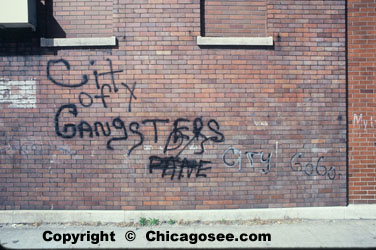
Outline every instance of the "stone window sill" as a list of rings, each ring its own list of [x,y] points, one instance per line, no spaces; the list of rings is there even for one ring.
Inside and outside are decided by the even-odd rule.
[[[80,38],[41,38],[40,41],[40,46],[43,47],[83,47],[104,46],[116,46],[116,38],[117,37],[114,36],[110,37],[102,37]]]
[[[268,46],[273,46],[273,37],[219,37],[206,37],[198,36],[197,39],[197,45],[200,46],[263,46],[261,47]]]

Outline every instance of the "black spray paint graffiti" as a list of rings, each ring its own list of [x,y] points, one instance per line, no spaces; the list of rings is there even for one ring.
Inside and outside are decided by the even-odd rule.
[[[106,99],[110,97],[109,93],[116,93],[120,90],[115,80],[115,75],[124,71],[122,70],[113,70],[113,65],[111,59],[106,59],[109,64],[109,71],[99,73],[97,70],[93,70],[94,79],[96,88],[100,91],[100,94],[94,96],[95,99],[100,99],[101,102],[104,108],[108,108]],[[68,72],[71,68],[69,62],[64,59],[59,59],[57,60],[52,60],[48,61],[47,66],[47,78],[56,85],[61,87],[72,88],[77,88],[81,87],[85,85],[89,82],[90,78],[87,74],[83,75],[81,82],[73,84],[69,84],[62,81],[57,80],[52,74],[54,66],[60,67],[62,63]],[[133,99],[138,100],[135,94],[136,82],[133,83],[132,87],[129,87],[127,83],[122,82],[121,84],[129,93],[128,112],[131,112],[131,105]],[[94,103],[93,97],[89,94],[85,92],[81,92],[79,95],[79,101],[82,106],[86,108],[90,107]],[[111,76],[111,84],[101,84],[101,78],[107,75]],[[90,65],[95,65],[95,61],[91,60]]]
[[[208,137],[201,133],[203,126],[203,122],[201,118],[196,118],[193,122],[193,132],[192,130],[194,136],[190,139],[190,137],[182,132],[187,130],[188,132],[189,128],[185,126],[179,126],[179,122],[189,122],[189,119],[180,118],[175,120],[173,130],[169,135],[164,148],[164,154],[168,151],[176,150],[182,146],[185,140],[189,141],[179,152],[177,155],[178,157],[194,140],[199,141],[201,137],[202,139],[200,146],[202,150],[194,154],[201,154],[205,151],[204,144],[208,141],[212,141],[218,143],[224,141],[224,135],[218,131],[219,129],[219,124],[213,119],[209,120],[207,125],[210,131],[214,132],[217,135],[215,136]],[[170,149],[171,141],[173,145]]]
[[[70,123],[65,124],[62,126],[60,126],[60,116],[63,111],[67,111],[75,117],[78,117],[78,112],[76,104],[67,104],[60,107],[55,116],[55,131],[58,136],[62,138],[69,139],[75,138],[78,134],[79,138],[84,138],[86,134],[89,138],[93,138],[94,134],[98,137],[102,135],[109,138],[115,129],[121,132],[121,137],[113,137],[108,140],[106,145],[108,150],[114,150],[111,142],[120,141],[124,141],[128,140],[128,132],[127,127],[132,134],[139,136],[138,142],[129,149],[128,154],[129,156],[133,150],[143,144],[144,138],[143,134],[139,131],[140,125],[138,122],[131,122],[128,127],[125,124],[123,120],[119,117],[112,119],[112,123],[107,122],[103,123],[99,121],[97,121],[92,125],[82,119],[78,124]],[[111,131],[111,127],[114,129]]]
[[[302,153],[295,153],[291,158],[290,162],[290,166],[292,171],[302,171],[308,176],[314,176],[312,175],[316,174],[319,176],[323,176],[327,175],[330,180],[334,180],[336,176],[336,168],[333,166],[328,170],[326,166],[319,163],[323,160],[324,160],[324,156],[319,157],[316,164],[314,166],[312,163],[308,163],[303,167],[299,160],[303,155]]]
[[[234,147],[231,147],[226,150],[225,151],[222,157],[222,160],[227,167],[233,167],[236,165],[238,165],[239,172],[242,168],[242,152]],[[254,163],[256,156],[259,156],[260,163],[266,165],[266,168],[261,169],[261,173],[267,174],[269,173],[271,169],[271,165],[272,153],[268,153],[267,157],[264,152],[245,152],[245,154],[249,162],[250,166],[250,168],[254,169],[255,168]],[[229,156],[227,156],[231,151],[232,153],[233,154],[238,155],[237,162],[233,161],[230,162],[227,157]]]
[[[154,132],[154,142],[157,143],[158,141],[158,130],[157,123],[161,123],[166,124],[164,123],[169,123],[169,119],[146,119],[148,120],[144,120],[143,119],[142,124],[147,125],[145,124],[151,123],[153,124]]]
[[[111,135],[111,127],[109,122],[104,123],[97,121],[91,126],[88,122],[81,120],[78,125],[70,123],[66,124],[65,123],[61,130],[59,122],[61,113],[66,111],[75,117],[77,117],[78,113],[77,105],[69,103],[61,106],[58,110],[55,116],[55,132],[57,136],[67,139],[71,139],[75,137],[78,131],[80,139],[83,138],[85,133],[92,139],[94,132],[97,137],[99,137],[101,132],[106,137]],[[96,89],[100,91],[100,94],[93,96],[85,92],[80,92],[78,99],[80,104],[85,108],[91,107],[95,100],[99,99],[101,102],[104,108],[109,108],[105,99],[110,98],[110,93],[117,93],[119,88],[115,80],[115,75],[124,71],[120,70],[113,70],[113,65],[111,60],[107,59],[109,66],[109,71],[99,73],[96,69],[93,72]],[[83,75],[81,82],[74,84],[70,84],[56,80],[56,77],[52,76],[53,68],[55,66],[64,65],[67,71],[69,71],[71,67],[68,61],[61,59],[56,60],[49,60],[47,66],[47,77],[50,81],[59,86],[69,88],[76,88],[81,87],[88,83],[90,79],[88,75]],[[119,117],[112,119],[112,127],[116,130],[122,131],[123,135],[120,137],[116,137],[112,138],[107,141],[107,149],[114,150],[113,146],[110,144],[114,141],[122,141],[128,139],[127,129],[123,120]],[[139,142],[134,145],[128,152],[128,156],[132,151],[143,143],[143,134],[139,132],[140,124],[136,122],[130,123],[128,128],[131,133],[139,136]],[[132,99],[137,99],[135,94],[136,82],[130,87],[126,83],[122,82],[121,85],[130,93],[128,104],[128,112],[131,112]],[[101,77],[105,76],[110,75],[111,80],[111,84],[101,84]],[[90,61],[90,65],[94,65],[96,61]]]
[[[57,60],[49,60],[47,64],[47,78],[55,84],[62,87],[66,87],[73,88],[80,87],[84,85],[88,82],[88,77],[87,75],[83,75],[82,77],[82,81],[80,83],[74,84],[69,84],[62,82],[60,82],[51,76],[51,66],[54,65],[61,63],[64,64],[64,65],[69,72],[70,68],[71,68],[69,62],[63,59],[59,59]]]
[[[207,175],[201,172],[211,169],[211,167],[202,167],[206,164],[212,163],[210,161],[206,161],[200,160],[199,162],[195,160],[189,160],[186,158],[182,159],[178,157],[164,157],[153,156],[149,157],[149,166],[149,170],[151,174],[156,168],[162,170],[162,174],[161,177],[170,176],[170,179],[173,180],[175,176],[177,169],[178,171],[178,177],[179,181],[182,177],[185,177],[183,173],[185,168],[186,171],[186,178],[190,178],[194,170],[195,172],[195,177],[207,177]]]
[[[209,120],[207,124],[210,131],[214,133],[214,135],[208,137],[202,133],[204,124],[201,118],[197,118],[193,121],[192,128],[193,137],[183,132],[189,131],[189,128],[181,123],[190,122],[187,118],[179,118],[174,121],[173,128],[166,141],[163,153],[165,154],[169,151],[179,150],[175,156],[169,157],[149,156],[149,172],[152,173],[154,169],[162,169],[162,178],[169,174],[171,180],[174,179],[176,173],[178,170],[178,179],[184,177],[183,173],[186,168],[186,177],[190,178],[194,170],[195,172],[195,177],[206,177],[206,174],[201,172],[211,169],[211,167],[202,167],[206,164],[212,163],[209,161],[202,161],[190,160],[186,158],[181,159],[179,156],[195,141],[200,141],[200,150],[193,153],[197,155],[202,155],[205,151],[205,143],[211,141],[215,143],[219,143],[224,141],[224,135],[219,131],[220,129],[218,122],[213,119]],[[188,142],[184,145],[185,140]],[[156,128],[155,124],[153,128]]]
[[[115,137],[114,136],[107,141],[107,149],[114,150],[113,142],[127,141],[129,138],[128,130],[133,135],[138,137],[135,144],[129,149],[127,155],[129,156],[132,152],[134,150],[142,145],[144,141],[144,136],[141,130],[141,124],[145,126],[152,125],[154,129],[154,142],[158,142],[158,124],[169,124],[169,119],[149,119],[141,121],[141,123],[133,121],[127,126],[120,117],[113,118],[111,123],[96,121],[92,125],[82,119],[79,123],[65,123],[61,124],[61,117],[63,112],[66,112],[70,114],[74,117],[78,117],[78,110],[76,104],[67,104],[60,107],[55,116],[55,131],[57,136],[66,139],[71,139],[76,137],[83,138],[87,136],[90,138],[103,136],[108,137],[114,134],[114,131],[118,131],[122,135]],[[209,129],[213,134],[212,136],[207,136],[202,134],[203,124],[201,118],[196,118],[193,123],[193,137],[190,139],[189,135],[182,133],[190,129],[186,126],[180,126],[180,122],[189,122],[189,120],[184,118],[179,118],[174,121],[172,131],[169,135],[165,144],[164,153],[178,149],[182,146],[185,140],[189,141],[180,151],[177,155],[176,158],[194,141],[201,138],[200,151],[194,154],[202,154],[205,150],[205,143],[211,141],[216,143],[224,141],[224,137],[222,133],[219,132],[219,124],[213,119],[209,121],[207,125]]]
[[[128,112],[131,112],[131,107],[132,99],[138,100],[137,99],[137,98],[134,93],[136,85],[136,82],[133,83],[132,88],[130,88],[127,84],[122,82],[121,84],[128,90],[130,94],[128,106]]]
[[[203,133],[204,125],[202,118],[197,118],[192,121],[192,129],[193,137],[187,133],[191,130],[185,123],[190,122],[190,120],[185,118],[178,118],[173,123],[172,131],[166,140],[163,150],[164,155],[170,151],[179,150],[174,157],[167,157],[151,156],[149,159],[149,170],[151,174],[153,170],[162,169],[162,177],[169,175],[172,180],[175,176],[176,172],[179,180],[185,176],[189,179],[194,171],[196,177],[206,177],[204,171],[211,168],[203,166],[211,161],[181,159],[180,155],[196,141],[200,143],[199,150],[194,152],[195,155],[202,155],[205,150],[205,144],[209,142],[219,143],[224,141],[224,135],[219,131],[220,127],[217,121],[213,119],[209,120],[207,124],[208,130],[212,133],[209,137]],[[107,139],[106,147],[110,150],[114,150],[114,144],[119,144],[119,142],[129,140],[129,136],[138,136],[136,142],[128,151],[128,156],[137,148],[144,144],[144,136],[141,130],[141,123],[143,126],[152,125],[154,129],[154,142],[158,143],[158,125],[165,125],[169,123],[169,119],[147,119],[140,122],[134,121],[130,122],[128,127],[120,117],[112,118],[112,122],[105,122],[97,121],[91,124],[83,120],[77,123],[61,123],[65,114],[70,114],[71,118],[77,118],[79,114],[77,106],[71,102],[60,107],[57,111],[55,117],[55,132],[57,136],[66,139],[71,139],[76,137],[83,138],[86,136],[90,138],[103,136],[112,138]],[[110,69],[106,72],[93,71],[94,80],[96,88],[100,93],[94,96],[81,90],[78,100],[82,107],[87,108],[91,107],[96,100],[100,100],[104,108],[108,107],[106,99],[110,98],[110,93],[117,93],[119,90],[119,86],[122,86],[129,92],[128,112],[132,112],[132,100],[138,100],[135,94],[136,82],[131,86],[123,82],[119,85],[115,81],[115,74],[121,73],[123,70],[114,70],[111,59],[107,59]],[[79,83],[69,84],[59,80],[53,75],[54,71],[54,67],[63,66],[69,71],[71,68],[69,62],[63,59],[50,60],[47,65],[47,78],[56,85],[67,88],[79,88],[89,83],[90,77],[87,75],[83,75]],[[100,79],[108,74],[111,78],[111,84],[102,84]],[[95,61],[90,61],[90,65],[94,65]],[[186,169],[186,175],[182,174]]]

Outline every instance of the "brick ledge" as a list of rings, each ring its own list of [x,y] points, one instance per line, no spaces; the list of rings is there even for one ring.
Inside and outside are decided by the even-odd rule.
[[[116,46],[116,39],[115,35],[110,37],[102,37],[80,38],[41,38],[40,41],[40,46],[43,47],[83,47],[88,46],[86,47],[99,46]]]
[[[270,37],[206,37],[198,36],[197,39],[197,45],[200,46],[273,46],[273,37],[269,36]]]

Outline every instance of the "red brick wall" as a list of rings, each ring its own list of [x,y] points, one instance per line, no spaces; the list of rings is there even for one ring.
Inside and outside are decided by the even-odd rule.
[[[199,48],[195,38],[200,35],[200,0],[114,1],[112,31],[118,40],[118,48],[40,48],[38,35],[20,38],[6,33],[1,40],[0,53],[1,90],[0,113],[0,209],[194,209],[249,208],[346,205],[346,119],[345,28],[345,1],[267,1],[267,35],[274,36],[274,48]],[[106,134],[93,130],[97,121],[104,125]],[[56,0],[53,11],[57,13],[63,11]],[[158,119],[156,138],[154,127],[150,119]],[[113,74],[104,74],[110,71],[111,61]],[[111,131],[110,135],[106,125],[107,121]]]
[[[376,42],[376,0],[350,0],[348,3],[348,82],[349,95],[348,99],[349,105],[349,203],[376,203],[376,132],[375,128],[376,110],[375,102],[376,92],[376,84],[375,80],[376,72],[376,52],[375,48]]]

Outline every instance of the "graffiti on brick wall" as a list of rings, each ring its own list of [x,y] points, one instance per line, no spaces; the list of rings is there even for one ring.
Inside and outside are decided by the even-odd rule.
[[[336,168],[333,166],[328,169],[327,168],[322,162],[324,160],[324,156],[320,156],[317,161],[316,164],[310,163],[306,163],[303,168],[303,164],[298,160],[303,156],[303,153],[295,153],[291,158],[290,163],[290,167],[292,171],[298,172],[302,172],[308,176],[318,175],[319,176],[327,176],[330,180],[334,180],[336,176]]]
[[[184,177],[190,178],[193,172],[195,172],[194,176],[197,178],[200,177],[207,177],[204,171],[211,169],[211,167],[204,167],[205,164],[211,163],[211,161],[199,160],[192,159],[190,160],[186,158],[181,159],[180,157],[168,157],[150,156],[149,159],[150,163],[149,164],[149,169],[150,173],[153,173],[153,170],[162,170],[161,178],[169,176],[172,181],[176,175],[179,180]]]
[[[362,129],[367,130],[369,128],[375,128],[375,126],[374,121],[372,115],[369,119],[365,119],[363,115],[364,114],[358,114],[360,115],[354,114],[353,119],[353,124],[354,126],[358,126],[358,128],[364,128]]]
[[[54,120],[55,122],[55,132],[57,136],[66,139],[71,139],[76,137],[76,135],[83,139],[85,134],[90,138],[95,134],[98,138],[101,134],[107,137],[111,136],[111,126],[113,131],[116,130],[120,131],[121,135],[120,137],[113,137],[107,141],[106,147],[110,150],[114,150],[112,143],[115,141],[119,141],[128,140],[128,134],[127,129],[133,134],[138,136],[139,138],[138,142],[129,149],[128,154],[129,156],[132,151],[143,143],[143,134],[139,132],[140,124],[137,122],[131,122],[128,127],[120,117],[116,117],[112,119],[112,122],[107,122],[95,121],[92,125],[83,120],[77,124],[68,123],[60,127],[61,119],[61,115],[66,112],[70,114],[74,117],[78,117],[78,109],[76,104],[70,103],[62,105],[57,111]],[[111,97],[110,93],[116,93],[122,88],[129,93],[128,106],[128,112],[131,112],[132,108],[132,100],[137,100],[135,93],[136,85],[135,81],[130,87],[127,83],[121,82],[119,85],[115,80],[115,75],[124,71],[122,70],[114,70],[111,59],[107,59],[109,71],[99,72],[97,70],[93,70],[92,77],[94,81],[98,94],[94,95],[81,91],[78,97],[79,104],[84,108],[90,108],[97,100],[102,104],[103,108],[108,108],[107,99]],[[82,75],[82,79],[77,83],[67,83],[61,80],[57,80],[58,77],[54,76],[53,73],[54,67],[59,67],[64,66],[64,69],[68,71],[71,69],[70,63],[64,59],[59,59],[57,60],[49,60],[47,64],[47,78],[53,83],[58,86],[66,88],[78,88],[84,86],[89,83],[90,76],[86,75]],[[102,83],[102,79],[105,75],[110,77],[110,84],[106,83]],[[95,65],[95,61],[90,61],[90,65]]]
[[[0,79],[0,103],[9,104],[8,107],[11,108],[36,108],[36,80],[20,81],[16,81],[4,80]]]
[[[328,169],[323,163],[324,156],[320,156],[315,164],[311,163],[302,164],[299,160],[303,157],[303,153],[297,153],[290,157],[290,169],[295,172],[302,172],[308,176],[327,176],[330,180],[334,180],[337,176],[336,172],[336,168],[333,166]],[[259,160],[259,161],[263,166],[260,172],[264,174],[268,174],[271,170],[272,160],[273,153],[259,152],[245,152],[245,155],[248,161],[250,169],[255,169],[255,161]],[[238,171],[242,171],[242,161],[243,157],[242,151],[237,149],[234,147],[230,147],[225,150],[222,156],[222,160],[225,166],[229,167],[233,167],[238,166]],[[278,152],[278,144],[276,144],[275,156]],[[339,177],[342,174],[338,174]]]
[[[127,154],[128,156],[138,147],[142,146],[144,141],[144,135],[140,130],[141,124],[145,125],[152,124],[154,129],[154,141],[158,143],[158,124],[168,124],[170,119],[152,119],[142,120],[141,122],[133,121],[127,125],[121,117],[113,118],[111,124],[108,122],[103,123],[99,121],[94,122],[94,124],[90,124],[82,119],[79,123],[67,123],[61,124],[60,119],[61,114],[65,111],[75,117],[79,115],[77,107],[75,104],[67,104],[60,107],[55,116],[55,132],[60,138],[71,139],[76,137],[83,138],[86,136],[90,138],[103,136],[110,137],[114,130],[120,131],[121,136],[112,136],[107,142],[106,147],[110,150],[114,150],[113,142],[126,141],[129,139],[128,131],[134,135],[138,136],[138,140],[136,140],[134,145],[129,149]],[[209,130],[213,131],[216,135],[208,137],[201,132],[202,128],[202,122],[201,118],[196,118],[193,123],[193,132],[194,136],[191,138],[183,132],[189,130],[189,128],[185,126],[180,126],[180,123],[185,122],[189,122],[189,120],[184,118],[178,118],[173,123],[173,128],[166,141],[163,151],[165,153],[168,151],[176,150],[180,148],[186,140],[190,140],[180,151],[177,156],[179,156],[194,140],[199,141],[201,138],[200,146],[200,150],[198,153],[202,154],[205,150],[204,145],[207,141],[220,142],[224,140],[223,134],[218,131],[220,125],[213,119],[208,122],[208,126]]]
[[[224,141],[224,136],[220,131],[220,125],[215,119],[209,119],[205,125],[202,118],[198,117],[191,121],[186,118],[179,118],[173,121],[171,131],[165,139],[163,150],[163,156],[158,156],[154,155],[149,157],[149,172],[153,174],[153,170],[162,170],[162,177],[170,176],[173,180],[176,175],[178,179],[185,177],[189,178],[194,174],[195,177],[206,177],[205,171],[211,168],[206,166],[211,161],[189,159],[180,155],[188,149],[194,149],[194,155],[202,155],[205,151],[205,145],[210,142],[215,143],[219,143]],[[66,139],[81,138],[108,137],[106,148],[109,150],[122,149],[120,141],[128,141],[131,135],[138,137],[132,146],[128,149],[127,156],[130,156],[133,151],[144,144],[145,137],[142,131],[142,127],[148,126],[152,126],[154,131],[153,141],[157,143],[159,139],[158,129],[162,126],[170,126],[170,120],[157,118],[153,119],[147,119],[140,121],[131,121],[127,124],[125,119],[119,116],[112,118],[112,122],[104,121],[97,121],[90,123],[83,119],[79,122],[63,122],[67,119],[80,117],[78,104],[70,103],[60,106],[54,117],[56,136]],[[57,60],[50,60],[47,64],[47,77],[51,82],[60,87],[67,88],[79,88],[85,86],[92,80],[94,81],[98,94],[94,95],[81,91],[78,97],[78,103],[84,108],[89,108],[96,102],[100,102],[103,108],[109,108],[108,100],[111,93],[117,93],[122,88],[129,93],[127,112],[132,112],[132,100],[137,100],[136,91],[136,82],[130,85],[123,82],[118,84],[115,79],[117,74],[121,73],[123,70],[114,70],[111,59],[107,59],[108,65],[108,70],[104,72],[93,71],[92,75],[82,75],[81,80],[77,83],[67,83],[58,79],[62,78],[55,75],[54,69],[60,69],[63,65],[63,69],[69,71],[71,67],[70,63],[62,58]],[[106,83],[102,83],[102,78],[107,75],[111,79],[110,84]],[[175,156],[165,156],[171,151],[176,152]],[[211,134],[204,134],[204,128]],[[95,65],[95,61],[90,61],[90,65]],[[151,145],[144,145],[144,147],[150,148]],[[199,146],[195,146],[194,143],[199,143]]]
[[[98,72],[97,70],[93,70],[94,81],[96,88],[100,93],[94,95],[94,99],[91,95],[85,92],[81,92],[79,95],[79,102],[83,107],[88,108],[93,104],[95,100],[100,100],[104,108],[108,107],[106,99],[110,98],[110,93],[118,93],[119,89],[119,84],[115,80],[115,75],[124,71],[122,70],[113,70],[113,65],[111,59],[106,59],[109,65],[109,70],[104,72]],[[60,67],[64,64],[65,70],[69,71],[71,68],[70,63],[64,59],[59,59],[57,60],[49,60],[47,64],[47,78],[53,83],[58,86],[68,88],[76,88],[81,87],[89,83],[90,77],[87,75],[82,75],[82,78],[80,82],[71,84],[63,82],[62,80],[58,80],[52,74],[54,67]],[[121,82],[120,86],[124,87],[125,90],[129,92],[128,112],[131,112],[131,105],[133,99],[138,100],[135,94],[136,82],[133,83],[131,88],[127,83]],[[101,81],[102,77],[109,75],[111,79],[111,84],[106,83],[102,84]],[[95,61],[91,60],[90,65],[95,65]]]
[[[224,153],[222,157],[222,160],[224,164],[228,167],[233,167],[237,165],[239,170],[239,172],[242,168],[242,151],[239,150],[233,147],[229,147]],[[249,162],[249,164],[250,168],[254,169],[255,165],[254,164],[254,160],[255,162],[257,156],[259,156],[260,163],[264,164],[267,166],[265,168],[261,169],[261,172],[265,174],[269,173],[271,169],[271,159],[273,154],[271,153],[267,153],[267,157],[265,152],[245,152],[245,154]],[[233,155],[234,154],[238,155],[237,162],[228,159],[227,156],[231,151]]]
[[[23,140],[19,141],[15,140],[14,136],[8,136],[5,131],[0,131],[0,155],[15,155],[17,154],[26,156],[31,155],[49,155],[53,153],[53,151],[58,151],[64,155],[77,155],[77,151],[70,148],[70,146],[64,145],[55,145],[48,142],[43,142],[40,138],[32,137],[23,138]]]
[[[184,123],[189,123],[191,120],[184,118],[179,118],[174,121],[172,130],[169,135],[164,146],[163,153],[165,154],[169,151],[177,150],[177,154],[171,157],[167,156],[159,157],[161,156],[149,156],[149,172],[153,174],[153,170],[162,170],[162,177],[170,176],[171,181],[176,175],[178,179],[185,177],[190,178],[193,172],[195,172],[195,177],[206,177],[205,171],[212,168],[203,166],[212,162],[209,161],[189,159],[180,157],[180,155],[196,141],[200,143],[199,150],[193,153],[197,155],[202,155],[205,151],[205,144],[209,142],[218,143],[223,142],[225,139],[224,135],[220,132],[220,126],[216,120],[210,119],[207,123],[208,128],[212,134],[208,135],[203,134],[204,124],[202,118],[196,118],[192,123],[192,131],[193,137],[186,133],[191,129]]]
[[[263,166],[263,168],[259,171],[264,174],[268,174],[271,170],[272,158],[273,154],[272,152],[266,153],[262,151],[256,152],[250,152],[246,151],[245,155],[248,160],[250,169],[255,169],[255,161],[259,161]],[[237,149],[233,147],[229,147],[229,148],[225,150],[222,156],[222,160],[225,165],[225,166],[230,167],[238,166],[238,170],[241,171],[242,167],[242,151]],[[235,161],[231,160],[230,161],[228,156],[231,154],[232,155],[237,155],[237,160]],[[275,155],[277,158],[278,152],[278,142],[276,142],[275,147]]]
[[[82,138],[86,136],[93,139],[94,135],[99,138],[102,135],[106,137],[110,137],[114,130],[120,131],[121,136],[113,136],[107,141],[106,146],[108,150],[114,150],[113,142],[127,141],[129,136],[128,135],[128,131],[137,136],[138,136],[138,140],[136,142],[128,151],[128,155],[130,155],[132,151],[143,144],[144,138],[143,134],[139,131],[140,125],[138,122],[134,121],[126,125],[124,121],[121,117],[117,117],[113,118],[111,123],[107,122],[96,121],[92,124],[86,121],[82,120],[77,124],[75,123],[64,123],[62,126],[60,120],[61,118],[61,114],[66,111],[72,115],[73,117],[77,117],[79,113],[76,104],[67,104],[61,106],[57,112],[55,116],[55,129],[56,135],[62,138],[68,139],[72,139],[77,137]]]

